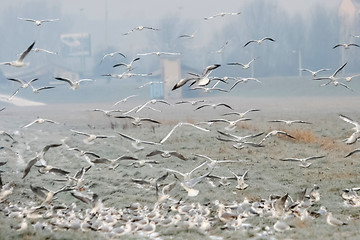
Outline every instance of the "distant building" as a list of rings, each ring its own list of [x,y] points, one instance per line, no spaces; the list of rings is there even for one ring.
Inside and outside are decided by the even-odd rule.
[[[171,99],[192,98],[197,97],[202,94],[200,91],[189,90],[187,83],[184,87],[172,91],[172,89],[177,82],[181,79],[190,76],[186,73],[191,72],[197,72],[199,71],[188,66],[182,66],[180,57],[170,57],[166,58],[161,56],[160,63],[160,70],[153,73],[151,77],[153,81],[161,81],[161,84],[152,84],[150,88],[150,97],[158,99]]]

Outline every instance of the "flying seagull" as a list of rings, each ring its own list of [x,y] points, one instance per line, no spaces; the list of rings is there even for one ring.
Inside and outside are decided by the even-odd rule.
[[[241,12],[223,12],[216,14],[209,17],[204,17],[204,20],[208,20],[218,17],[223,17],[227,15],[234,16],[241,14]]]
[[[237,62],[232,62],[226,64],[228,65],[238,65],[242,66],[242,69],[247,69],[251,66],[249,65],[257,59],[255,58],[254,58],[251,60],[246,64],[241,63]]]
[[[245,47],[251,43],[254,43],[252,42],[260,44],[264,41],[266,40],[270,41],[275,42],[275,40],[269,37],[264,37],[266,38],[263,38],[259,40],[251,40],[246,43],[243,47]]]
[[[212,71],[221,66],[220,64],[216,64],[208,66],[203,70],[203,72],[201,75],[192,73],[188,73],[194,77],[185,78],[178,81],[172,89],[173,90],[174,90],[181,87],[187,83],[187,82],[192,80],[198,83],[198,86],[205,86],[209,84],[211,80],[209,77]],[[192,82],[191,86],[193,84]]]
[[[37,26],[39,26],[43,23],[46,22],[51,22],[60,20],[58,19],[47,19],[39,20],[27,18],[20,18],[20,17],[17,19],[22,20],[32,22]]]
[[[354,129],[353,127],[354,132],[353,133],[349,138],[345,139],[345,143],[348,144],[352,144],[356,142],[360,137],[360,126],[359,122],[357,122],[346,116],[340,114],[339,117],[346,122],[347,122],[354,125]]]
[[[134,28],[128,32],[123,34],[124,35],[128,35],[135,31],[141,31],[145,29],[150,30],[158,31],[160,29],[144,26],[139,26]]]
[[[35,40],[21,55],[19,58],[20,59],[14,60],[16,61],[6,62],[0,63],[0,65],[8,65],[16,67],[22,67],[27,66],[30,64],[23,61],[24,59],[32,49],[35,43]]]
[[[88,81],[95,81],[92,79],[80,79],[76,81],[66,78],[60,77],[55,77],[56,80],[67,82],[70,86],[72,90],[74,90],[78,89],[78,86],[79,88],[81,82]]]
[[[314,71],[313,71],[309,69],[303,68],[299,70],[304,71],[311,73],[312,76],[315,77],[316,77],[317,74],[324,71],[328,71],[331,69],[321,69]]]
[[[334,49],[340,47],[344,47],[345,49],[349,49],[350,47],[351,46],[360,47],[360,45],[353,43],[345,44],[347,43],[343,43],[341,44],[337,44],[332,48]]]
[[[102,59],[100,63],[107,57],[114,57],[115,55],[119,55],[125,58],[127,57],[122,53],[117,51],[115,52],[113,52],[105,54]]]

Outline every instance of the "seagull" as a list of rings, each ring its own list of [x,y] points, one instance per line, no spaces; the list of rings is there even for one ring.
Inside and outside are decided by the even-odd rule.
[[[346,158],[358,152],[360,152],[360,149],[356,149],[347,154],[344,158]]]
[[[217,119],[207,121],[209,122],[213,122],[211,123],[218,122],[223,122],[228,123],[228,126],[225,127],[225,130],[231,131],[235,129],[236,128],[236,124],[240,121],[247,121],[252,119],[249,118],[240,118],[238,119],[233,121],[225,119]]]
[[[58,19],[50,19],[38,20],[27,18],[22,18],[18,17],[19,20],[22,20],[32,22],[37,26],[39,26],[43,23],[46,22],[51,22],[60,20]]]
[[[329,79],[330,81],[334,81],[336,80],[335,77],[347,64],[347,62],[346,62],[336,70],[331,76],[327,77],[314,78],[314,80],[324,80]]]
[[[128,70],[126,71],[131,71],[135,68],[132,67],[132,64],[136,61],[140,60],[139,56],[138,58],[134,58],[131,62],[127,64],[128,63],[123,63],[123,62],[113,65],[114,68],[120,66],[126,66],[124,67]]]
[[[306,69],[300,69],[301,71],[305,71],[311,73],[312,76],[315,77],[316,77],[317,74],[324,71],[328,71],[331,69],[321,69],[314,71],[310,70],[305,68]]]
[[[127,57],[122,53],[117,51],[115,52],[113,52],[105,54],[102,59],[100,63],[102,63],[103,60],[107,57],[114,57],[115,55],[119,55],[125,58]]]
[[[217,130],[217,132],[232,139],[231,141],[239,143],[245,142],[243,141],[249,138],[254,138],[264,134],[264,132],[261,132],[256,134],[252,134],[244,136],[238,136],[228,133]],[[219,140],[224,140],[226,139],[222,139],[216,138]]]
[[[245,47],[251,43],[255,42],[256,43],[260,44],[264,41],[266,40],[270,41],[275,42],[275,40],[269,37],[264,37],[266,38],[263,38],[259,40],[251,40],[246,43],[243,47]]]
[[[242,69],[247,69],[251,66],[249,65],[257,59],[255,58],[254,58],[251,60],[246,64],[245,64],[238,62],[232,62],[226,64],[228,65],[238,65],[242,66]]]
[[[326,156],[324,155],[320,156],[314,156],[303,158],[283,158],[279,160],[282,161],[297,161],[301,162],[300,167],[304,167],[306,168],[310,166],[312,164],[310,163],[306,163],[306,161],[311,160],[323,158]]]
[[[101,157],[97,154],[93,152],[81,150],[78,148],[73,147],[71,148],[66,149],[69,151],[75,151],[79,152],[79,155],[77,157],[81,156],[88,155],[92,156],[96,158],[100,158]]]
[[[345,48],[345,49],[349,49],[350,47],[351,46],[360,47],[360,45],[353,43],[348,44],[342,43],[344,44],[338,44],[333,47],[333,49],[334,49],[341,46]]]
[[[214,51],[214,52],[219,54],[223,52],[226,46],[229,42],[230,41],[226,41],[218,50]]]
[[[219,182],[221,186],[227,186],[231,184],[227,181],[230,180],[235,180],[238,178],[232,177],[219,176],[215,175],[208,175],[207,177],[212,179],[216,178],[214,179],[219,179]]]
[[[229,91],[221,88],[216,88],[216,86],[215,88],[216,84],[213,86],[209,88],[210,87],[201,87],[199,86],[190,88],[190,90],[202,90],[207,93],[209,92],[216,91],[227,92]]]
[[[232,110],[234,109],[230,106],[224,103],[218,103],[216,104],[205,104],[198,107],[193,111],[195,111],[205,107],[213,107],[211,108],[215,109],[220,106],[223,106]]]
[[[116,78],[121,79],[129,78],[134,76],[136,76],[132,74],[128,71],[130,70],[126,70],[126,71],[120,74],[104,74],[101,76],[108,76]]]
[[[217,165],[225,163],[239,163],[242,161],[226,160],[215,160],[209,157],[204,155],[198,154],[194,153],[196,154],[192,154],[198,157],[204,158],[210,161],[208,162],[206,162],[208,166],[212,169],[216,167],[217,167]]]
[[[190,73],[188,74],[195,76],[193,77],[187,78],[179,80],[172,89],[173,90],[174,90],[181,87],[187,83],[189,81],[193,80],[198,83],[198,86],[205,86],[209,84],[211,80],[209,77],[212,71],[221,66],[220,64],[216,64],[208,66],[203,70],[203,71],[202,75],[194,74],[195,73]]]
[[[252,112],[261,111],[258,109],[249,109],[244,112],[231,112],[223,114],[222,115],[222,116],[233,115],[237,115],[241,118],[243,118],[247,113]]]
[[[31,167],[37,162],[39,161],[45,164],[42,165],[47,165],[44,159],[44,157],[47,152],[50,148],[53,148],[61,146],[63,144],[49,144],[44,147],[40,153],[37,153],[36,157],[30,160],[27,164],[24,170],[24,173],[22,179],[23,179],[27,176],[30,171]]]
[[[155,150],[146,155],[146,157],[152,157],[150,156],[160,155],[164,158],[168,158],[172,156],[174,156],[180,159],[185,161],[186,160],[187,160],[184,156],[176,151],[159,150]]]
[[[88,143],[88,144],[92,143],[95,139],[104,138],[111,138],[116,136],[111,136],[99,135],[91,134],[87,133],[74,130],[70,129],[71,132],[72,130],[72,132],[80,135],[84,135],[88,137],[89,138],[84,139],[84,143]]]
[[[239,78],[241,79],[237,79],[237,80],[229,90],[230,92],[237,84],[241,83],[245,83],[249,81],[249,80],[252,81],[259,82],[257,83],[262,83],[261,81],[255,78]]]
[[[133,142],[131,143],[133,147],[139,150],[144,149],[144,147],[140,145],[142,144],[155,145],[160,145],[160,143],[153,142],[149,141],[140,140],[127,135],[122,133],[118,132],[119,135]]]
[[[4,135],[8,137],[14,141],[15,141],[13,137],[8,133],[2,130],[0,130],[0,135]],[[1,163],[0,165],[1,167]],[[1,185],[0,187],[1,189]]]
[[[352,91],[353,91],[350,87],[343,83],[339,82],[337,78],[334,77],[346,66],[347,62],[346,62],[339,68],[334,72],[334,74],[328,77],[322,77],[312,79],[314,80],[329,80],[328,82],[321,85],[321,86],[325,86],[331,83],[333,83],[334,86],[338,86],[339,85],[344,87]]]
[[[49,123],[59,124],[59,123],[49,119],[37,118],[37,119],[33,121],[28,124],[23,126],[22,128],[27,128],[36,123],[41,124],[46,122]]]
[[[178,174],[182,176],[183,177],[183,181],[185,182],[191,180],[191,174],[195,171],[204,166],[207,162],[208,161],[206,161],[202,163],[191,170],[191,171],[184,173],[179,172],[179,171],[166,168],[163,170],[170,172]]]
[[[45,165],[41,164],[42,165],[35,165],[35,167],[41,168],[37,171],[42,174],[51,173],[60,175],[64,176],[69,174],[70,172],[67,171],[56,167],[53,167],[49,165]]]
[[[286,136],[290,138],[294,139],[296,138],[292,136],[284,131],[278,130],[273,130],[266,135],[265,136],[259,143],[260,146],[265,140],[271,136],[277,135],[280,134]]]
[[[216,14],[209,17],[204,17],[204,20],[207,20],[212,19],[218,17],[223,17],[227,15],[233,16],[241,14],[241,12],[222,12],[217,14]]]
[[[329,225],[336,226],[347,225],[347,223],[340,220],[334,217],[333,216],[331,212],[328,212],[326,220]]]
[[[159,81],[152,81],[148,82],[138,87],[138,89],[142,88],[149,85],[158,84],[162,84],[165,82]]]
[[[134,28],[128,32],[123,34],[124,35],[128,35],[135,31],[140,31],[144,30],[144,29],[157,31],[161,29],[159,29],[150,27],[143,26],[139,26]]]
[[[286,223],[278,220],[277,221],[274,225],[273,228],[278,232],[284,232],[288,230],[290,230],[290,226]]]
[[[139,95],[132,95],[128,96],[120,100],[113,104],[115,105],[111,106],[113,107],[119,104],[119,103],[123,103],[127,102],[130,98],[136,97]]]
[[[8,80],[20,83],[21,84],[20,88],[24,88],[24,89],[29,87],[31,83],[36,81],[39,79],[37,78],[32,79],[29,81],[24,81],[19,79],[11,78],[7,78],[7,80]]]
[[[163,55],[181,55],[180,53],[166,52],[151,52],[147,53],[138,53],[137,55],[141,56],[154,55],[158,56]]]
[[[39,93],[40,91],[49,89],[56,88],[52,86],[47,86],[36,88],[35,88],[31,85],[30,85],[33,91],[33,93]]]
[[[99,158],[92,159],[91,162],[95,164],[105,164],[109,165],[109,169],[115,170],[120,164],[119,165],[118,161],[125,160],[137,160],[139,159],[129,156],[123,155],[115,159]]]
[[[43,201],[41,205],[46,204],[44,203],[49,203],[53,198],[53,197],[59,193],[65,191],[69,191],[74,189],[66,185],[57,191],[51,191],[43,187],[32,186],[30,183],[30,187],[32,191],[36,196],[40,197]]]
[[[111,113],[118,112],[122,112],[122,110],[110,110],[96,109],[91,110],[94,111],[102,112],[105,116],[110,117],[111,115]]]
[[[199,100],[189,101],[183,100],[185,101],[181,101],[174,103],[177,104],[183,104],[188,103],[194,106],[198,104],[199,103],[205,102],[205,100]]]
[[[158,186],[159,185],[155,184],[156,188],[157,202],[158,203],[160,203],[169,198],[170,198],[170,195],[168,193],[175,187],[176,183],[176,181],[175,181],[171,183],[166,185],[162,188],[161,194],[159,194]]]
[[[345,139],[345,143],[348,144],[352,144],[356,142],[360,137],[360,123],[353,120],[348,117],[345,116],[340,114],[339,117],[346,122],[347,122],[354,125],[354,129],[353,127],[354,132],[349,138]]]
[[[237,184],[236,189],[241,190],[242,190],[246,189],[249,185],[245,183],[245,178],[248,172],[248,170],[246,171],[245,172],[242,176],[239,176],[233,172],[229,169],[230,172],[235,176],[237,180]]]
[[[7,101],[11,101],[18,93],[20,89],[19,87],[12,95],[7,98],[9,100]]]
[[[349,82],[354,78],[360,76],[360,74],[355,75],[346,77],[345,78],[346,81]]]
[[[159,164],[159,162],[155,160],[137,160],[129,164],[129,166],[133,166],[137,168],[145,166],[145,164],[149,164],[150,167],[153,167],[152,164]]]
[[[197,126],[193,124],[184,122],[180,122],[174,126],[171,130],[160,142],[160,144],[164,143],[171,135],[175,130],[177,128],[183,126],[191,126],[203,131],[207,132],[211,131],[210,130],[203,128]]]
[[[125,112],[123,112],[123,115],[127,115],[128,114],[139,109],[143,104],[136,106],[129,110]],[[143,107],[157,112],[161,112],[161,110],[156,109],[149,106],[147,106]]]
[[[39,52],[43,52],[55,55],[59,54],[56,52],[54,52],[47,50],[39,48],[34,48],[30,51],[37,52],[35,53]]]
[[[195,37],[195,34],[196,32],[192,34],[183,34],[178,37],[179,38],[187,38],[191,39]]]
[[[157,102],[162,103],[169,105],[171,105],[170,103],[164,100],[154,99],[152,99],[148,101],[139,107],[135,112],[136,113],[140,112],[141,110],[149,104],[151,103],[152,104],[159,103]]]
[[[10,62],[6,62],[0,63],[0,65],[8,65],[16,67],[22,67],[27,66],[30,64],[22,61],[24,60],[24,59],[32,49],[35,43],[35,40],[21,55],[17,60]]]
[[[193,188],[204,179],[210,175],[212,171],[212,169],[207,173],[199,177],[190,179],[185,181],[180,181],[180,186],[184,188],[186,190],[189,197],[194,197],[198,195],[199,191],[199,190]],[[179,180],[176,175],[174,175],[176,179],[178,179]]]
[[[78,89],[78,86],[79,88],[81,82],[88,81],[95,81],[92,79],[80,79],[76,81],[71,80],[66,78],[59,77],[55,77],[56,80],[64,81],[68,83],[73,91],[74,90]]]
[[[300,120],[270,120],[267,122],[272,122],[285,123],[287,125],[291,125],[295,123],[306,124],[313,124],[311,123],[306,121]]]
[[[131,123],[136,126],[139,126],[143,124],[140,122],[145,121],[159,124],[161,123],[153,119],[149,118],[145,118],[135,117],[127,115],[125,116],[115,116],[115,118],[126,118],[134,120]]]

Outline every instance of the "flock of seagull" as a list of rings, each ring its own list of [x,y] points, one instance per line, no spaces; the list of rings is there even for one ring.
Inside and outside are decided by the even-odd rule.
[[[319,187],[314,183],[310,191],[303,189],[296,197],[289,194],[272,194],[266,198],[252,199],[247,197],[229,202],[223,202],[214,198],[207,202],[196,202],[191,200],[204,193],[199,185],[208,182],[212,188],[230,188],[237,193],[243,193],[252,186],[248,182],[252,171],[248,169],[239,174],[239,166],[247,160],[221,159],[196,152],[191,153],[191,157],[187,157],[188,151],[180,148],[171,150],[167,149],[185,138],[178,137],[186,135],[187,139],[200,137],[205,139],[208,134],[217,134],[216,141],[222,142],[238,150],[245,148],[266,148],[268,139],[278,137],[278,141],[298,141],[291,133],[280,129],[238,136],[235,130],[243,123],[254,119],[246,117],[257,113],[261,109],[249,109],[243,112],[236,112],[231,104],[223,103],[211,103],[204,99],[184,100],[173,103],[164,100],[152,99],[134,107],[127,108],[138,95],[130,95],[112,104],[109,110],[94,108],[91,112],[102,112],[105,120],[120,121],[125,125],[129,120],[132,125],[130,133],[141,132],[135,136],[127,133],[126,128],[110,135],[98,134],[93,130],[62,129],[69,134],[59,142],[45,145],[41,151],[17,166],[22,169],[11,169],[15,172],[21,170],[22,181],[28,180],[28,188],[33,193],[34,199],[29,202],[11,199],[12,194],[20,191],[18,180],[11,180],[4,184],[0,174],[0,204],[2,214],[10,218],[19,219],[19,225],[12,227],[18,231],[25,231],[30,228],[36,231],[96,231],[109,238],[117,238],[123,235],[137,234],[161,239],[161,230],[168,227],[184,229],[195,229],[205,235],[211,235],[218,226],[222,230],[251,232],[259,238],[266,238],[280,232],[291,231],[297,224],[290,224],[293,220],[306,221],[324,217],[329,225],[340,226],[348,223],[334,217],[325,206],[318,204],[321,200]],[[134,166],[147,175],[147,169],[158,169],[158,175],[148,176],[144,178],[116,179],[121,182],[130,181],[141,189],[147,189],[155,199],[153,205],[147,205],[137,202],[129,203],[125,208],[108,207],[100,194],[92,190],[92,172],[99,170],[104,174],[108,171],[118,171],[123,173]],[[240,83],[251,81],[262,82],[255,78],[211,77],[212,72],[222,65],[214,64],[205,68],[201,74],[190,72],[188,77],[179,80],[171,89],[174,91],[188,84],[190,89],[195,90],[201,89],[207,92],[214,90],[228,92]],[[166,135],[156,140],[148,140],[151,133],[155,133],[163,124],[161,119],[140,116],[143,112],[159,116],[169,108],[179,108],[186,105],[192,110],[188,114],[210,111],[216,112],[218,107],[227,112],[220,117],[197,122],[178,122],[170,127]],[[35,131],[43,125],[55,125],[59,128],[65,128],[64,123],[39,117],[33,121],[25,123],[13,133],[1,131],[10,146],[0,147],[2,151],[13,152],[18,159],[23,159],[21,149],[17,149],[21,142],[20,133],[26,135],[31,128]],[[125,145],[129,142],[133,149],[113,159],[96,152],[96,148],[106,148],[106,144],[120,140]],[[316,71],[301,69],[312,74],[314,80],[328,80],[322,86],[331,84],[338,85],[351,89],[336,77],[348,63],[345,63],[329,76],[316,76],[321,72],[329,71],[329,69],[321,69]],[[71,165],[55,166],[59,162],[50,159],[48,152],[59,152],[64,156],[74,152],[72,158],[83,159],[80,169],[71,169]],[[126,69],[123,74],[104,74],[104,76],[120,78],[151,75],[131,73],[141,57],[136,57],[128,63],[121,62],[112,66]],[[360,137],[360,123],[344,115],[339,115],[340,119],[354,126],[352,134],[344,140],[344,144],[354,145]],[[36,88],[32,85],[38,79],[24,80],[8,78],[9,81],[17,82],[21,86],[8,98],[9,102],[22,89],[31,87],[35,93],[55,87],[47,86]],[[360,206],[360,198],[356,192],[358,188],[344,189],[342,196],[347,206]],[[312,160],[325,158],[326,154],[316,156],[279,158],[279,161],[288,161],[299,162],[301,168],[309,168]],[[35,41],[20,56],[17,60],[0,63],[20,68],[29,65],[23,60],[34,49]],[[313,123],[304,120],[274,119],[268,123],[283,124],[289,127],[296,124],[309,126]],[[91,79],[73,80],[56,75],[55,80],[66,82],[72,90],[77,90],[82,82],[95,80]],[[51,184],[45,182],[43,187],[34,185],[32,179],[40,178],[45,175],[56,176]],[[191,167],[187,172],[167,167],[161,159],[170,159],[176,166]],[[272,225],[260,226],[250,223],[253,218],[262,218],[271,219]],[[125,33],[127,35],[143,30],[162,31],[154,27],[138,26]],[[245,70],[257,62],[255,57],[247,63],[231,62],[227,65],[239,65]],[[260,44],[265,41],[276,42],[271,36],[260,39],[247,41],[243,47],[255,43]],[[56,21],[60,19],[39,20],[19,18],[21,20],[33,22],[38,28],[42,23]],[[180,55],[180,53],[162,52],[137,53],[140,56],[153,55]],[[220,13],[203,19],[207,20],[227,16],[238,16],[239,12],[233,13]],[[230,80],[235,80],[229,91],[216,87],[220,84],[228,84]],[[126,58],[121,52],[112,52],[104,55],[100,63],[107,57],[119,56]],[[333,46],[347,48],[360,46],[352,43]],[[179,38],[194,38],[195,34],[179,35]],[[6,167],[11,157],[9,153],[8,161],[0,162],[0,167]],[[191,159],[202,159],[193,168]],[[348,157],[360,151],[356,148],[344,157]],[[222,176],[216,173],[220,169],[229,176]],[[59,183],[63,184],[57,190],[50,189]],[[358,75],[344,78],[348,82]],[[161,82],[149,82],[139,88],[152,84]],[[2,115],[6,113],[6,108],[1,108]],[[114,109],[120,105],[126,110]],[[221,124],[225,124],[223,130],[219,130]],[[211,87],[206,87],[212,82],[216,83]],[[41,138],[41,132],[46,130],[40,130],[38,138]],[[68,195],[63,202],[62,195]],[[82,137],[83,141],[73,141]],[[203,151],[199,146],[195,151]],[[232,121],[231,116],[237,116]]]

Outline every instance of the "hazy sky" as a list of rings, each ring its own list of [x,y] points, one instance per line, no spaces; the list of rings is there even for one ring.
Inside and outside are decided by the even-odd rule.
[[[220,12],[224,12],[241,11],[241,7],[245,4],[249,3],[252,0],[226,0],[222,1],[214,0],[182,0],[178,1],[164,0],[154,0],[150,1],[144,0],[141,1],[137,0],[130,1],[114,0],[56,0],[48,1],[40,0],[36,2],[45,2],[48,4],[60,5],[64,11],[70,14],[79,14],[86,13],[86,16],[90,18],[103,18],[106,4],[108,7],[108,13],[110,18],[121,18],[139,16],[144,16],[155,19],[174,14],[183,16],[185,18],[200,18]],[[305,14],[315,6],[319,4],[325,7],[334,8],[342,1],[340,0],[272,0],[272,2],[281,4],[289,13],[296,13]],[[0,11],[6,11],[8,6],[20,7],[29,1],[27,0],[1,0],[0,7],[1,5]],[[46,16],[46,14],[40,11],[39,15]]]
[[[283,24],[272,20],[283,19],[277,15],[271,18],[272,13],[276,14],[303,15],[303,19],[299,20],[302,25],[316,13],[313,9],[320,6],[326,9],[336,9],[342,0],[262,0],[269,5],[277,5],[278,9],[272,7],[267,15],[265,8],[252,11],[250,6],[260,7],[263,1],[247,0],[226,0],[222,1],[208,0],[181,0],[177,1],[165,0],[133,0],[129,1],[119,0],[31,0],[0,0],[0,14],[2,13],[6,21],[10,21],[7,29],[17,36],[24,33],[26,43],[37,39],[36,45],[56,51],[60,50],[60,35],[71,33],[90,33],[92,57],[101,58],[100,53],[104,54],[109,48],[118,49],[131,57],[138,53],[154,51],[180,51],[177,49],[188,49],[189,58],[184,54],[183,60],[193,62],[193,57],[190,53],[197,51],[204,53],[203,59],[196,60],[205,64],[214,59],[207,59],[207,52],[216,50],[227,40],[233,41],[232,46],[240,45],[250,38],[260,38],[262,34],[270,35],[276,38],[285,33],[275,34],[273,24]],[[17,19],[17,17],[38,19],[59,18],[60,21],[45,24],[37,29],[30,23],[26,23]],[[140,25],[157,28],[165,30],[156,33],[149,31],[124,36],[123,34]],[[231,16],[205,21],[203,17],[208,17],[221,12],[243,12],[240,16]],[[251,28],[247,35],[240,31],[262,21],[261,19],[271,19],[257,29]],[[191,34],[196,32],[197,38],[190,42],[185,40],[181,41],[177,38],[181,34]],[[237,29],[232,36],[225,36],[223,30],[232,26]],[[20,43],[14,43],[14,51],[22,47]],[[4,60],[11,57],[13,53],[9,51],[8,56],[4,56]],[[257,16],[262,10],[265,17]],[[249,22],[249,17],[255,18],[253,22]],[[251,34],[250,32],[257,32],[259,30],[260,34]],[[95,59],[93,64],[98,63],[99,59]],[[264,26],[272,22],[273,26]],[[337,40],[332,40],[331,44],[335,44]],[[231,29],[226,32],[232,33]],[[280,39],[285,43],[285,39]]]

